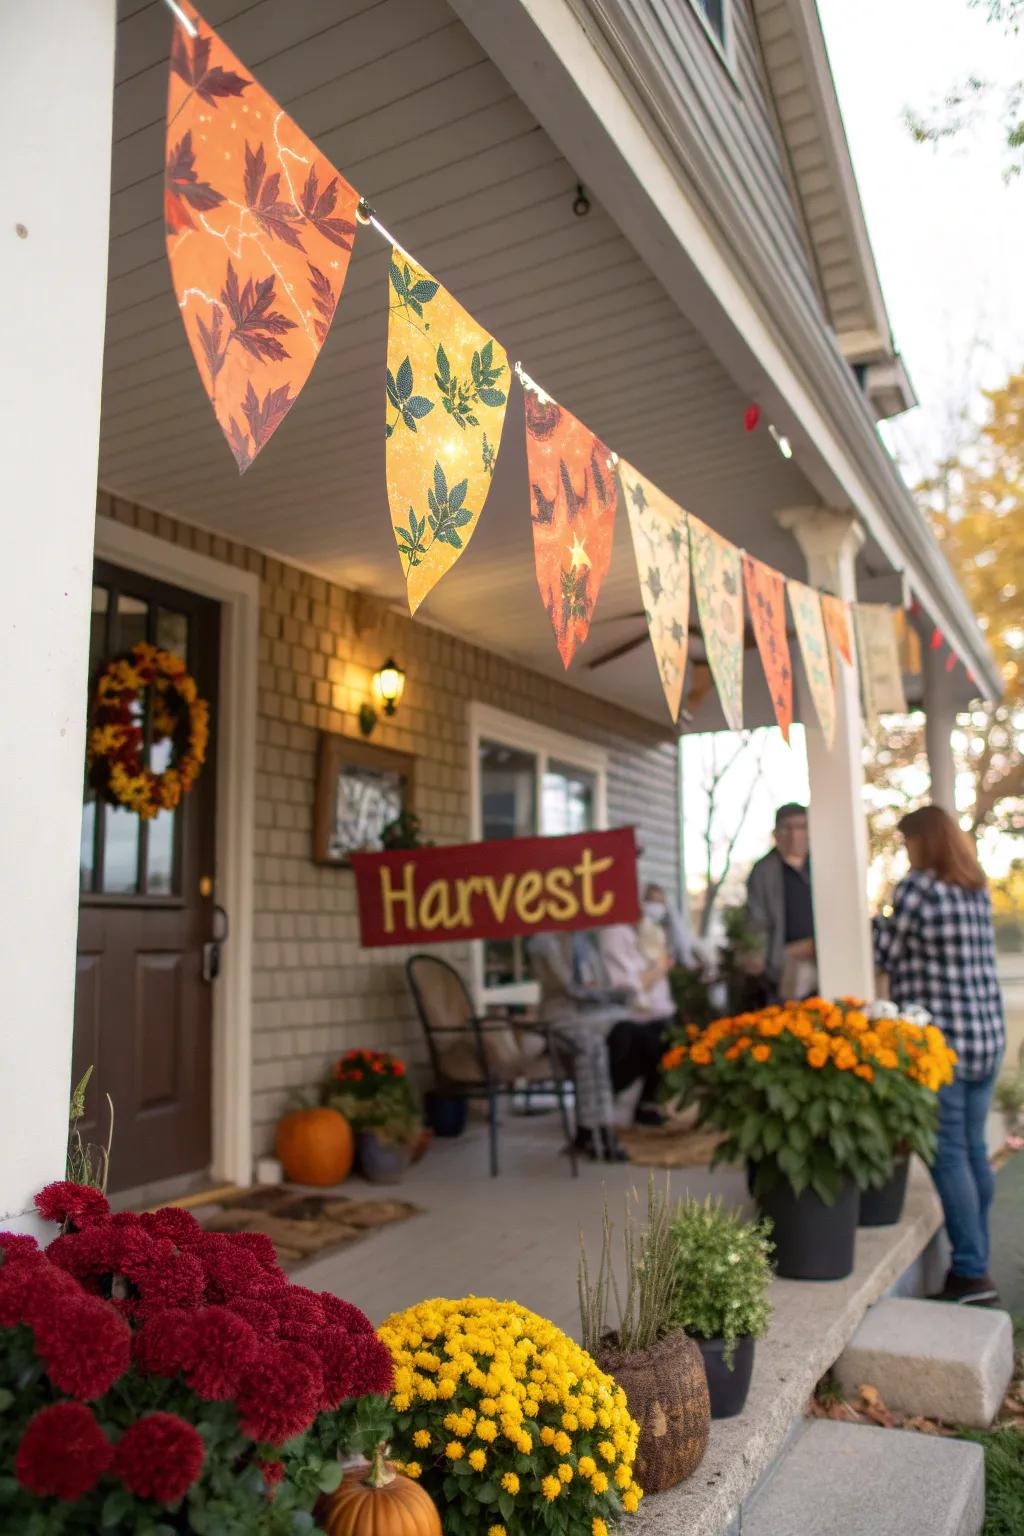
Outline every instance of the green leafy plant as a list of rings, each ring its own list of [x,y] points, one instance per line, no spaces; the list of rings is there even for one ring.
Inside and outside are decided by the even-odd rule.
[[[716,1014],[711,1000],[710,985],[702,970],[677,964],[669,972],[668,979],[676,1010],[684,1022],[703,1027],[710,1023]]]
[[[897,1019],[871,1020],[856,1006],[813,999],[714,1021],[702,1031],[691,1026],[661,1060],[665,1095],[699,1104],[698,1124],[712,1126],[724,1134],[712,1160],[754,1164],[754,1194],[759,1197],[787,1182],[797,1196],[810,1187],[829,1205],[837,1198],[845,1178],[851,1177],[861,1189],[885,1183],[892,1176],[894,1157],[916,1149],[928,1154],[934,1134],[938,1089],[952,1079],[953,1061],[940,1030]]]
[[[114,1105],[108,1093],[106,1097],[109,1114],[107,1142],[99,1146],[84,1141],[79,1130],[79,1124],[85,1114],[87,1089],[94,1069],[91,1064],[72,1092],[69,1113],[69,1136],[66,1163],[66,1178],[71,1182],[95,1188],[105,1193],[107,1188],[110,1156],[114,1127]]]
[[[384,851],[406,850],[429,846],[422,837],[422,826],[420,818],[412,811],[402,810],[398,816],[384,826],[379,837]]]
[[[1024,1109],[1024,1045],[1018,1053],[1017,1066],[1015,1071],[1000,1078],[995,1089],[995,1101],[1009,1123],[1011,1129],[1017,1124]]]
[[[725,1362],[731,1370],[736,1343],[743,1337],[762,1337],[772,1314],[767,1294],[772,1280],[770,1221],[746,1221],[739,1211],[730,1211],[709,1196],[702,1202],[689,1198],[682,1201],[670,1223],[678,1274],[674,1321],[691,1335],[703,1339],[722,1339],[725,1344]]]
[[[657,1191],[653,1174],[648,1181],[646,1226],[639,1230],[636,1217],[637,1192],[632,1190],[627,1198],[623,1235],[625,1287],[620,1288],[613,1259],[613,1228],[606,1196],[602,1216],[602,1244],[596,1275],[592,1280],[581,1235],[578,1274],[578,1290],[583,1348],[591,1355],[597,1354],[609,1338],[608,1318],[610,1301],[614,1298],[617,1314],[613,1343],[623,1355],[635,1354],[651,1348],[659,1338],[674,1330],[679,1280],[667,1193]]]
[[[348,1052],[333,1064],[321,1090],[321,1103],[339,1111],[348,1121],[355,1133],[372,1132],[382,1140],[403,1143],[413,1142],[420,1134],[422,1122],[419,1105],[404,1062],[387,1052],[355,1049]]]

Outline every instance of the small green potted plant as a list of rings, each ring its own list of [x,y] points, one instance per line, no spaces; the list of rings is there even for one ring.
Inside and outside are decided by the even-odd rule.
[[[746,1221],[739,1211],[730,1211],[709,1197],[702,1202],[688,1197],[679,1204],[670,1227],[678,1278],[673,1318],[695,1341],[704,1359],[713,1419],[739,1415],[746,1401],[754,1362],[755,1340],[765,1333],[772,1311],[767,1295],[772,1279],[770,1221]]]
[[[401,1180],[413,1159],[422,1137],[423,1129],[419,1106],[404,1063],[389,1052],[356,1049],[346,1052],[332,1067],[322,1089],[322,1102],[345,1116],[355,1135],[359,1169],[368,1180],[377,1183],[393,1183]]]

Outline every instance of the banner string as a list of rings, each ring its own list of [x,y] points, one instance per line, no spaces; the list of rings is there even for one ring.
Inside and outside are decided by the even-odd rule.
[[[192,20],[175,0],[164,0],[165,4],[190,37],[194,38],[198,37],[198,29]]]

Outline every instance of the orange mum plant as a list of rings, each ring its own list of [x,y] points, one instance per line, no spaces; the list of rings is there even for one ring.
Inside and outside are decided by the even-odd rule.
[[[934,1152],[938,1090],[952,1080],[955,1057],[937,1027],[916,1025],[902,1018],[870,1020],[857,1000],[828,1001],[816,998],[714,1021],[702,1031],[691,1025],[661,1059],[665,1097],[700,1104],[699,1123],[723,1132],[714,1162],[746,1160],[755,1166],[754,1193],[761,1196],[786,1180],[797,1195],[810,1186],[827,1204],[835,1201],[844,1178],[851,1175],[862,1189],[883,1184],[891,1177],[895,1158],[914,1151],[928,1161]]]

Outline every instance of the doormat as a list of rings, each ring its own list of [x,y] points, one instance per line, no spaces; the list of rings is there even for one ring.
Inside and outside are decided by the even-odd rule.
[[[301,1265],[363,1238],[372,1231],[422,1213],[420,1208],[409,1202],[390,1199],[355,1200],[329,1195],[312,1195],[277,1186],[240,1189],[218,1199],[215,1206],[195,1213],[206,1230],[221,1232],[260,1232],[272,1240],[279,1263],[286,1269]]]
[[[670,1120],[661,1127],[633,1126],[619,1128],[617,1134],[618,1140],[627,1153],[631,1163],[643,1166],[661,1168],[708,1167],[715,1149],[723,1139],[719,1132],[700,1129]]]

